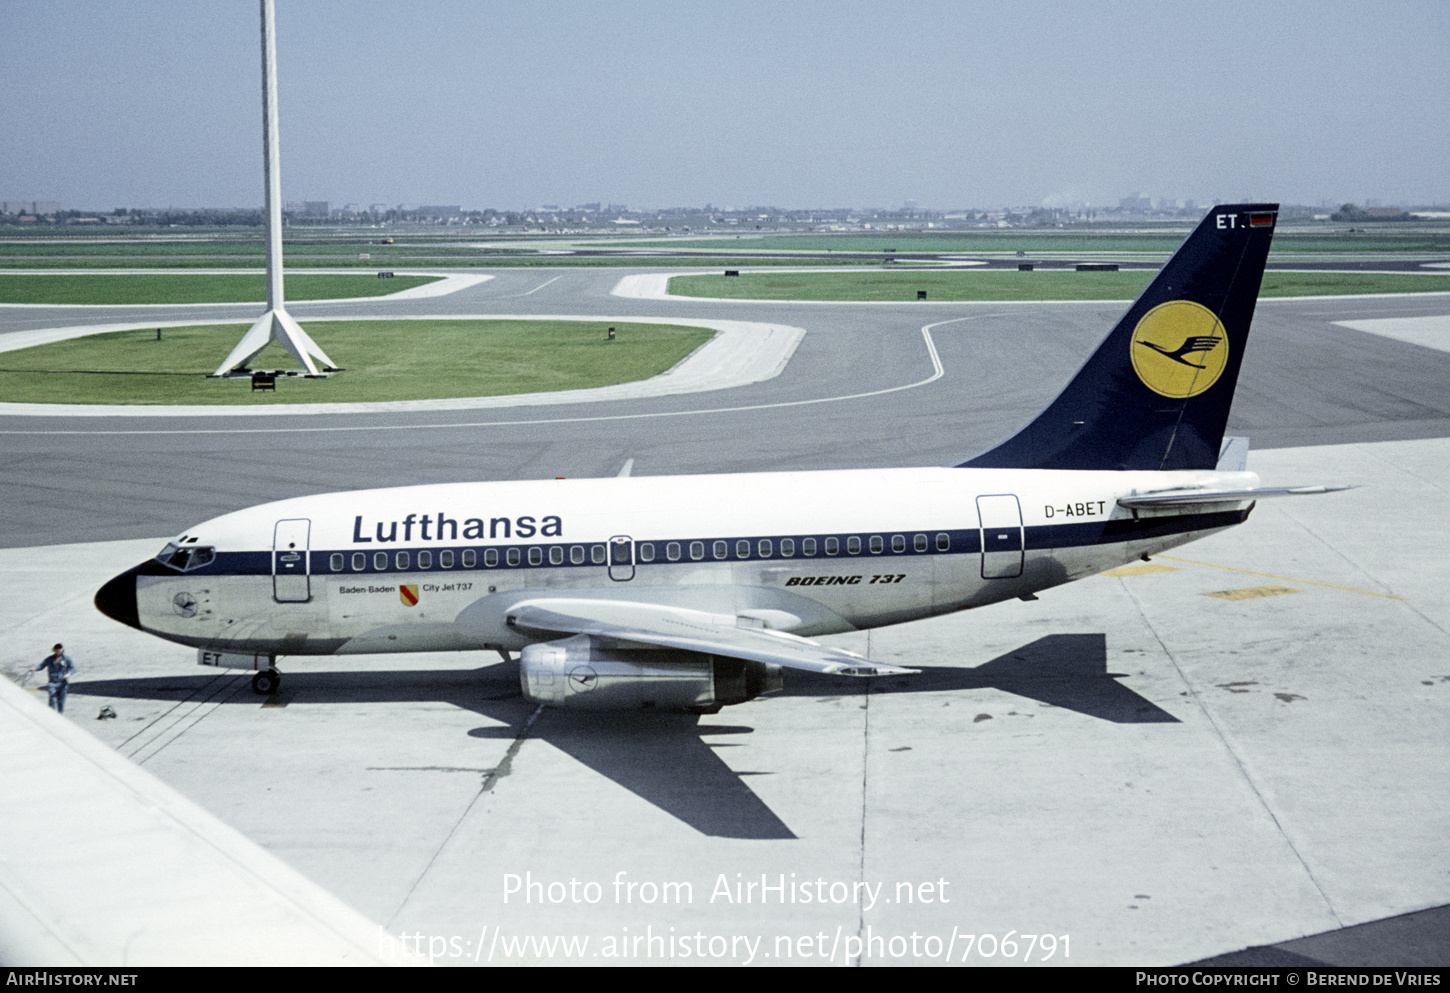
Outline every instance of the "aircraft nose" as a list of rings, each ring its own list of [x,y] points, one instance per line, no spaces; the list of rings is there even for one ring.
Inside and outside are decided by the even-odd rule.
[[[115,577],[102,586],[94,598],[95,605],[99,611],[114,620],[140,630],[139,618],[136,595],[136,579],[141,567],[135,567]]]

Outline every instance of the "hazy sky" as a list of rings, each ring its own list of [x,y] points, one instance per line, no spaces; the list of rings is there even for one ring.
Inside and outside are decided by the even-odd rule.
[[[668,0],[457,2],[276,0],[283,197],[288,200],[520,207],[605,200],[640,207],[681,205],[896,206],[909,199],[933,207],[1116,202],[1122,196],[1402,204],[1450,201],[1450,1],[1177,3]],[[262,192],[259,18],[257,0],[0,0],[0,198],[57,200],[68,207],[261,205]]]

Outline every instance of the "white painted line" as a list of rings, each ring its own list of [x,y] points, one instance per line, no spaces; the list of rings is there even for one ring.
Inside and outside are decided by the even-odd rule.
[[[338,317],[308,316],[307,323],[331,320],[486,320],[577,321],[675,325],[705,328],[717,332],[714,337],[669,370],[647,380],[596,388],[502,396],[382,402],[296,404],[255,407],[232,405],[104,405],[0,403],[0,416],[161,416],[281,416],[461,410],[619,401],[727,389],[772,379],[781,373],[805,334],[804,328],[754,322],[658,318],[542,315],[452,315],[441,317],[399,317],[372,315]],[[195,320],[63,328],[18,332],[0,337],[0,352],[110,331],[196,324]],[[214,322],[221,324],[248,324],[245,319]]]
[[[528,291],[518,295],[523,296],[530,295],[540,290],[549,285],[553,282],[561,278],[562,278],[563,273],[550,279]]]
[[[1450,351],[1450,315],[1373,319],[1334,322],[1339,326],[1437,350]]]

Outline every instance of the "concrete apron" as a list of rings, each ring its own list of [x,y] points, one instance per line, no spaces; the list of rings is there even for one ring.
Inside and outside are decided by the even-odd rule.
[[[515,671],[477,654],[283,660],[284,692],[264,705],[241,676],[198,669],[193,652],[113,624],[89,603],[102,581],[158,550],[164,539],[0,551],[10,595],[0,607],[5,672],[16,676],[61,640],[80,668],[66,715],[388,930],[432,937],[439,962],[562,960],[566,946],[538,943],[559,936],[589,941],[575,957],[642,962],[747,961],[994,962],[1042,959],[1046,934],[1068,964],[1173,964],[1450,902],[1450,796],[1441,773],[1450,752],[1450,567],[1445,558],[1450,440],[1429,440],[1253,452],[1250,465],[1271,485],[1344,481],[1360,488],[1328,496],[1264,502],[1246,525],[1154,561],[1167,569],[1088,579],[1019,603],[831,640],[883,660],[928,668],[921,678],[872,685],[788,675],[786,693],[707,716],[538,714],[518,697]]]

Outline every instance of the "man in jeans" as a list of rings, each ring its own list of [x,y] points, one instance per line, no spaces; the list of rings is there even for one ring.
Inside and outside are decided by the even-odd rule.
[[[71,659],[63,653],[63,646],[57,643],[53,649],[54,653],[28,672],[33,673],[43,668],[48,670],[48,681],[49,707],[63,714],[68,690],[68,679],[75,671],[75,667]]]

